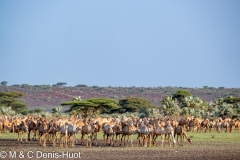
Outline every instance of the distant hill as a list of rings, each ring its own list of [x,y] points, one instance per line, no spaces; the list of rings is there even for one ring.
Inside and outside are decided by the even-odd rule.
[[[212,87],[194,88],[170,87],[106,87],[92,86],[80,85],[73,87],[56,86],[44,85],[37,85],[31,86],[33,85],[22,84],[24,85],[0,86],[0,91],[13,91],[22,92],[28,95],[22,99],[28,104],[30,108],[42,107],[47,108],[51,107],[58,106],[64,101],[68,101],[72,100],[75,96],[80,96],[84,99],[94,98],[99,97],[106,97],[110,98],[119,99],[130,96],[137,97],[145,98],[153,102],[158,105],[160,105],[160,101],[162,100],[163,96],[168,95],[174,94],[177,90],[182,89],[187,90],[193,94],[193,95],[198,97],[208,102],[219,99],[219,98],[223,98],[227,96],[240,97],[240,88],[226,88],[222,87],[216,88]]]

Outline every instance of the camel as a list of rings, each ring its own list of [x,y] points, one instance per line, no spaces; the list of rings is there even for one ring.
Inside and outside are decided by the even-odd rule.
[[[236,127],[238,127],[238,131],[240,134],[240,121],[238,119],[235,123]]]
[[[210,124],[209,129],[210,127],[209,131],[211,132],[213,130],[217,131],[216,130],[216,121],[210,121]]]
[[[209,119],[204,119],[201,123],[201,130],[202,132],[204,128],[205,129],[205,133],[208,132],[209,132],[210,124],[210,123]]]
[[[78,127],[76,124],[68,124],[68,142],[70,146],[75,146],[74,142],[75,143],[76,134],[82,129],[82,127]]]
[[[178,128],[179,122],[177,120],[173,119],[170,120],[171,126],[175,129],[177,126]]]
[[[107,123],[103,125],[103,142],[106,146],[107,144],[108,138],[109,140],[109,146],[113,146],[114,142],[113,141],[115,132],[113,130],[114,125],[115,127],[115,123]],[[107,136],[107,139],[105,139],[105,136]]]
[[[3,124],[0,120],[0,136],[1,138],[1,134],[3,130]]]
[[[193,132],[194,131],[196,130],[199,131],[201,130],[201,120],[198,118],[194,118],[190,120],[189,123],[189,130]]]
[[[134,127],[133,122],[131,119],[126,120],[128,121],[124,121],[120,122],[122,123],[122,135],[120,145],[121,146],[123,139],[124,141],[124,146],[128,145],[127,144],[125,139],[127,135],[128,137],[128,142],[130,138],[130,141],[132,148],[133,146],[132,139],[132,135],[137,134],[135,133],[139,133],[139,130]]]
[[[63,147],[63,144],[66,148],[68,145],[68,123],[66,123],[61,127],[60,132],[60,147]]]
[[[171,125],[170,121],[165,121],[161,120],[163,121],[156,121],[154,125],[154,129],[153,144],[154,145],[158,146],[157,143],[157,138],[160,134],[161,138],[161,146],[164,146],[164,143],[165,135],[168,135],[168,142],[169,146],[172,146],[172,144],[170,140],[170,137],[171,135],[174,145],[176,142],[174,138],[174,129]],[[164,126],[165,125],[167,126]]]
[[[96,127],[93,121],[87,122],[89,121],[85,119],[85,124],[86,125],[82,126],[82,132],[81,143],[83,146],[84,138],[84,137],[87,133],[88,138],[87,140],[86,147],[91,147],[92,143],[92,136],[95,131]]]
[[[12,124],[11,126],[11,122],[7,119],[4,119],[3,122],[3,131],[8,130],[10,127],[11,129]]]
[[[48,125],[46,120],[44,120],[40,119],[38,123],[39,123],[39,129],[38,127],[39,133],[39,142],[40,146],[44,146],[45,148],[46,144],[47,137],[48,131]]]
[[[11,133],[15,133],[17,129],[17,127],[21,124],[22,120],[20,117],[13,117],[10,119],[11,123],[11,127],[10,131]]]
[[[225,132],[229,132],[230,130],[230,123],[231,119],[229,118],[225,118],[221,126],[223,128],[225,128]]]
[[[26,122],[22,121],[19,125],[17,125],[18,141],[22,142],[22,139],[23,133],[28,131],[28,124],[27,126]],[[26,140],[27,141],[28,141],[27,137]]]
[[[147,126],[147,124],[146,126],[142,120],[139,125],[139,133],[137,139],[137,147],[138,145],[142,146],[141,145],[145,147],[147,147],[147,143],[148,139],[149,130]],[[142,138],[142,142],[141,144],[141,140]]]
[[[186,137],[186,138],[190,144],[192,144],[192,140],[189,138],[188,138],[184,127],[183,126],[179,126],[175,129],[174,138],[176,134],[177,136],[177,141],[178,145],[183,147],[184,145],[184,137]],[[179,144],[178,139],[180,137],[181,141]]]
[[[148,146],[151,146],[152,142],[151,144],[151,136],[153,140],[153,136],[154,130],[152,124],[153,126],[152,122],[153,123],[155,122],[150,119],[151,120],[151,124],[150,125],[147,120],[139,121],[139,127],[138,125],[139,131],[137,139],[137,147],[138,145],[146,147]]]
[[[49,146],[52,140],[52,145],[55,146],[56,146],[57,140],[57,131],[58,133],[61,129],[61,128],[56,126],[56,124],[54,120],[51,120],[47,125],[47,141],[49,142]]]
[[[178,125],[180,126],[184,126],[186,128],[188,126],[191,119],[188,117],[184,118],[183,118],[178,121]],[[177,126],[176,125],[176,127],[177,127]]]
[[[37,140],[36,135],[37,137],[38,127],[40,126],[37,126],[38,122],[37,124],[37,120],[32,117],[30,117],[32,118],[28,120],[28,129],[29,127],[28,134],[28,140],[30,140],[30,135],[31,131],[33,131],[33,135],[32,140]]]
[[[233,132],[235,129],[235,127],[239,127],[237,128],[240,129],[239,126],[239,121],[235,118],[229,121],[231,122],[229,122],[230,128],[230,132]]]
[[[114,147],[115,145],[116,144],[118,139],[120,140],[120,136],[123,132],[122,131],[122,124],[121,126],[119,122],[118,122],[112,127],[114,134],[115,132],[115,142],[113,144]]]
[[[222,125],[223,121],[222,118],[218,118],[216,122],[216,131],[220,133],[221,131],[222,133],[221,128],[222,130]]]
[[[95,129],[94,128],[94,132],[92,134],[92,139],[95,145],[97,145],[97,135],[101,128],[101,125],[100,127],[99,122],[97,122],[93,124]]]

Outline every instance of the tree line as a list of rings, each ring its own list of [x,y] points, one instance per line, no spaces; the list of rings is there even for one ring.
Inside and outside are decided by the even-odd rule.
[[[177,90],[175,94],[169,95],[165,95],[162,100],[159,106],[148,100],[143,98],[135,97],[126,97],[119,100],[110,98],[92,98],[83,100],[80,96],[75,98],[71,101],[63,102],[58,107],[54,107],[51,112],[59,116],[65,114],[80,114],[85,117],[96,117],[103,114],[108,115],[116,115],[126,114],[134,116],[146,117],[163,116],[169,115],[180,116],[193,116],[201,118],[210,117],[218,117],[223,116],[234,117],[240,118],[240,97],[233,97],[229,96],[224,98],[221,98],[213,102],[207,102],[203,100],[198,97],[192,95],[189,91],[185,90]],[[0,92],[0,114],[5,115],[9,115],[20,114],[25,115],[33,113],[38,113],[47,114],[46,112],[44,113],[42,108],[37,108],[33,110],[29,110],[29,107],[20,98],[27,95],[17,92]],[[69,109],[63,112],[61,106],[69,106]]]

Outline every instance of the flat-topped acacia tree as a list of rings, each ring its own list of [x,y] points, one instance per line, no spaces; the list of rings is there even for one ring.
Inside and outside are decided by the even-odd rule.
[[[122,107],[119,109],[120,113],[121,111],[124,112],[140,112],[140,110],[144,108],[148,109],[152,109],[155,108],[159,109],[159,106],[156,105],[152,102],[146,99],[137,97],[126,97],[128,98],[124,98],[119,101],[119,105]]]
[[[16,112],[16,113],[27,114],[29,110],[27,104],[23,102],[20,98],[27,95],[24,94],[19,92],[0,92],[0,108],[1,106],[12,107],[10,108]]]
[[[118,100],[111,99],[107,98],[91,98],[93,99],[82,100],[78,100],[80,101],[75,100],[68,102],[64,102],[60,105],[64,106],[68,105],[70,106],[70,110],[69,108],[68,112],[72,112],[78,114],[78,113],[82,114],[83,117],[96,117],[101,111],[110,112],[111,110],[120,108]]]

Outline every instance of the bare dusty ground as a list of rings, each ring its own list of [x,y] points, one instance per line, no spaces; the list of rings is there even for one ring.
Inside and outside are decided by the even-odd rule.
[[[47,144],[47,147],[40,147],[38,141],[19,142],[14,139],[0,139],[0,159],[63,159],[74,159],[93,160],[97,159],[98,160],[107,159],[111,160],[115,159],[120,160],[124,159],[127,160],[132,159],[136,160],[165,159],[174,159],[183,160],[181,159],[190,160],[205,160],[203,159],[211,160],[215,159],[220,160],[240,160],[240,145],[237,143],[233,144],[229,143],[214,143],[202,142],[194,143],[191,145],[186,142],[184,147],[177,147],[179,146],[171,147],[160,147],[162,146],[156,147],[119,147],[121,146],[115,147],[103,146],[100,140],[98,141],[98,145],[92,146],[91,148],[80,145],[78,140],[75,147],[59,148],[61,147],[54,147]],[[58,153],[60,154],[65,153],[64,157],[51,157],[50,154],[45,158],[40,154],[37,155],[37,152],[45,154],[48,153],[52,153],[52,155]],[[9,157],[10,152],[14,153],[16,150],[16,157]],[[71,155],[66,155],[72,153],[73,158],[71,158]],[[24,157],[18,157],[24,154]],[[5,151],[7,155],[4,155]],[[134,141],[134,146],[136,143]],[[78,155],[79,151],[81,153]],[[33,158],[29,158],[29,156]]]

